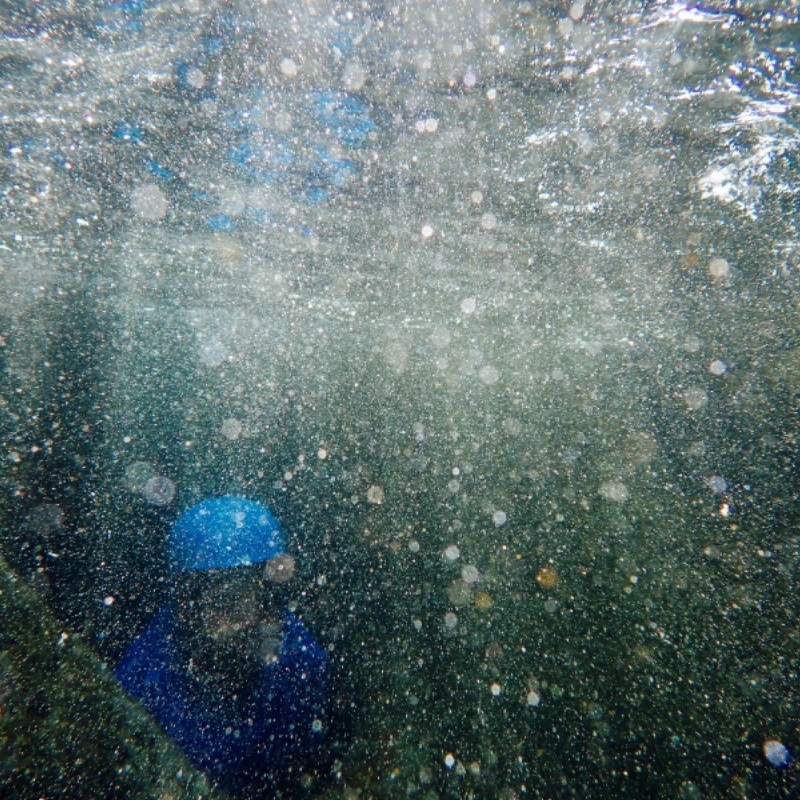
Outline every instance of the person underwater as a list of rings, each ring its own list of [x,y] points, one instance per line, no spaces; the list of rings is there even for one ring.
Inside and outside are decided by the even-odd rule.
[[[193,764],[215,784],[235,796],[257,797],[277,784],[284,785],[296,771],[312,763],[326,734],[329,692],[329,665],[324,651],[294,614],[280,601],[281,586],[291,581],[295,566],[292,556],[285,552],[280,526],[268,508],[239,496],[205,500],[184,512],[173,524],[168,545],[171,572],[174,577],[171,602],[158,612],[125,652],[114,672],[121,685],[152,715]]]

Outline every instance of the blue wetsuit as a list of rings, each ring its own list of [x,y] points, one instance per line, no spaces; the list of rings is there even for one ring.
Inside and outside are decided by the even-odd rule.
[[[126,652],[115,670],[115,675],[127,692],[137,698],[194,765],[212,781],[235,795],[255,796],[273,784],[276,776],[289,765],[312,755],[324,738],[327,725],[328,681],[328,661],[323,651],[298,619],[287,611],[283,612],[283,639],[278,661],[264,667],[261,678],[247,703],[236,713],[227,710],[227,716],[204,700],[203,691],[180,663],[175,635],[177,622],[173,608],[167,605],[147,626]]]

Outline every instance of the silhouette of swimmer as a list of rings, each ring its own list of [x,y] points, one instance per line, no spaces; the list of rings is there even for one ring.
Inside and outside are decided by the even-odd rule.
[[[289,612],[278,599],[279,585],[288,582],[294,573],[294,560],[284,550],[280,525],[268,509],[244,498],[226,497],[204,501],[184,512],[173,525],[169,542],[170,567],[175,579],[172,600],[150,622],[122,657],[114,673],[124,688],[142,704],[186,755],[216,785],[236,796],[257,797],[311,761],[326,735],[328,704],[328,663],[324,652],[296,616]]]

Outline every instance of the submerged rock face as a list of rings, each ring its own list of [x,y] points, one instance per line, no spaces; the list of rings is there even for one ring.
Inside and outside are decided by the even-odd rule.
[[[137,704],[128,698],[97,656],[59,623],[34,592],[0,559],[0,795],[21,800],[45,797],[76,798],[158,798],[213,799],[209,786]]]

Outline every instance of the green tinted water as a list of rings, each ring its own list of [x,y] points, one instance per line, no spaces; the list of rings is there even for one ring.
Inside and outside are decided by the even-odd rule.
[[[797,186],[796,7],[772,15],[754,5],[731,17],[706,10],[451,4],[296,13],[235,8],[237,47],[226,40],[213,103],[180,90],[174,66],[220,25],[221,10],[184,8],[171,39],[155,11],[135,34],[24,40],[7,59],[9,81],[32,85],[42,73],[87,93],[88,113],[63,100],[55,114],[52,85],[41,93],[39,126],[20,113],[8,125],[19,151],[7,154],[3,259],[7,547],[15,564],[104,658],[111,661],[166,594],[164,536],[177,513],[210,494],[241,493],[273,507],[300,561],[297,610],[331,654],[337,697],[329,763],[303,781],[302,791],[326,797],[793,797],[798,791],[796,768],[778,769],[765,758],[764,743],[776,739],[798,752],[797,509]],[[310,202],[300,170],[267,184],[227,162],[226,114],[238,107],[261,108],[258,132],[278,130],[305,160],[319,137],[355,169],[320,202]],[[331,140],[307,105],[313,90],[330,86],[356,89],[376,127],[358,147]],[[136,147],[108,135],[120,118],[142,124],[148,155],[180,175],[181,184],[153,175]],[[214,195],[234,229],[212,230],[200,190]],[[69,72],[62,54],[83,49],[87,67]],[[70,153],[72,177],[54,165],[53,151]],[[356,54],[329,41],[343,29]]]

